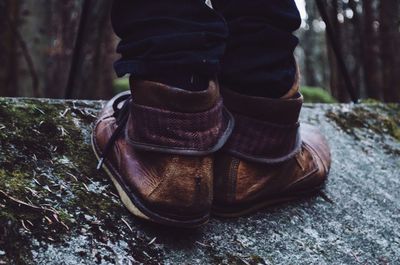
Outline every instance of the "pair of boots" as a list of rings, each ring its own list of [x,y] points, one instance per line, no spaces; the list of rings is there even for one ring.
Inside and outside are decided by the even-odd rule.
[[[155,82],[131,79],[131,91],[119,94],[106,104],[95,125],[92,140],[95,153],[99,160],[99,168],[103,167],[112,180],[125,206],[135,216],[161,224],[182,227],[197,227],[207,222],[211,214],[224,217],[236,217],[251,213],[262,208],[297,199],[314,194],[322,187],[327,177],[331,161],[329,148],[325,139],[317,130],[309,126],[299,124],[299,114],[304,100],[298,90],[298,81],[286,96],[280,99],[273,99],[241,95],[227,88],[219,89],[218,81],[210,81],[208,89],[201,91],[188,91]]]

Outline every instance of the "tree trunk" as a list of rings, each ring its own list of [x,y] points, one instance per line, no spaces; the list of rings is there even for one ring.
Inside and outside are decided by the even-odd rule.
[[[363,65],[364,77],[366,92],[366,97],[380,100],[382,99],[381,94],[382,81],[381,76],[379,54],[379,43],[377,37],[377,32],[374,26],[376,19],[374,13],[373,4],[373,0],[363,0],[363,23],[362,48],[363,56],[362,55]]]
[[[331,92],[334,97],[340,102],[349,102],[349,96],[336,58],[331,45],[328,40],[328,56],[330,64],[331,72]],[[329,9],[328,11],[330,14],[330,18],[337,41],[339,44],[339,52],[343,55],[343,48],[340,46],[344,44],[342,30],[342,26],[338,19],[339,8],[338,1],[340,0],[333,0],[331,5],[327,5]]]
[[[351,58],[352,64],[348,63],[350,69],[349,69],[354,86],[355,91],[357,95],[360,95],[360,91],[362,87],[362,46],[361,41],[362,29],[361,31],[362,26],[358,6],[359,8],[359,2],[355,0],[349,0],[348,5],[349,10],[353,11],[353,17],[345,17],[345,24],[346,34],[345,38],[347,45],[347,49],[344,53],[349,55],[347,57]]]
[[[305,80],[305,83],[309,86],[321,86],[321,82],[318,82],[317,72],[315,69],[317,64],[318,58],[318,52],[317,54],[318,46],[318,37],[316,33],[315,34],[314,22],[317,18],[317,11],[316,6],[314,1],[310,1],[306,3],[306,10],[308,15],[307,22],[308,27],[304,33],[304,37],[302,41],[302,44],[304,52],[304,68],[303,72]]]
[[[399,53],[400,43],[400,34],[399,25],[400,9],[398,0],[382,0],[380,3],[380,29],[381,53],[383,77],[383,90],[384,100],[387,102],[400,102],[400,57]]]
[[[52,0],[51,5],[52,12],[50,33],[54,39],[49,49],[49,54],[47,75],[46,96],[52,98],[63,98],[65,95],[65,90],[71,65],[73,51],[76,38],[76,34],[78,30],[78,26],[81,15],[82,0],[76,1],[66,1]]]
[[[20,1],[20,17],[23,24],[17,24],[17,35],[20,54],[18,58],[19,62],[19,77],[20,81],[19,88],[19,94],[24,96],[43,97],[45,96],[45,88],[47,80],[47,64],[49,55],[48,51],[51,44],[52,40],[49,30],[49,25],[51,25],[50,17],[51,13],[51,2],[47,0],[38,0],[34,1]]]
[[[66,95],[66,88],[70,76],[72,81],[72,97],[83,98],[109,98],[113,93],[112,81],[114,77],[112,66],[115,56],[114,48],[115,46],[114,35],[110,26],[109,13],[112,1],[108,0],[67,0],[63,1],[55,0],[0,0],[0,60],[5,67],[0,67],[0,96],[30,96],[39,97],[62,98]],[[89,3],[89,9],[85,15],[81,42],[79,46],[75,46],[79,22],[82,17],[82,5],[85,1]],[[72,61],[75,47],[79,49],[75,61],[76,68],[71,69]],[[70,74],[70,69],[75,71],[73,75]]]
[[[1,29],[0,32],[0,60],[3,66],[4,67],[0,67],[0,96],[17,96],[18,78],[17,74],[18,70],[17,57],[17,49],[15,48],[17,45],[17,37],[13,34],[11,21],[17,21],[19,14],[18,2],[11,0],[5,0],[0,2],[0,25]]]
[[[106,0],[84,0],[83,14],[81,19],[80,28],[78,32],[68,84],[66,93],[67,97],[74,98],[83,98],[87,99],[104,98],[109,98],[112,94],[112,89],[113,72],[112,67],[114,50],[113,35],[110,23],[110,12],[112,1]]]

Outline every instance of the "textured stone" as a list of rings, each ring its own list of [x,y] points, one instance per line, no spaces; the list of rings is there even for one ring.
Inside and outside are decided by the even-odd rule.
[[[96,161],[91,151],[90,142],[91,125],[103,102],[93,101],[70,101],[19,99],[0,99],[0,264],[234,264],[400,264],[400,106],[375,104],[347,105],[306,105],[302,114],[302,121],[317,125],[327,137],[332,148],[333,162],[331,173],[324,195],[260,212],[252,216],[227,220],[213,218],[207,226],[194,230],[184,230],[167,228],[143,222],[131,216],[125,209],[115,195],[115,191],[105,174],[95,170]]]

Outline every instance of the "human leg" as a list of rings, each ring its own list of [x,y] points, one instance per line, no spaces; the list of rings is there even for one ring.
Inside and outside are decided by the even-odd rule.
[[[284,95],[293,85],[296,75],[296,64],[293,55],[294,50],[298,44],[298,40],[292,33],[299,28],[301,21],[300,15],[294,0],[254,0],[250,1],[236,0],[213,0],[213,7],[223,15],[229,28],[229,36],[226,51],[222,61],[222,67],[220,77],[220,84],[240,93],[248,95],[278,98]]]
[[[116,33],[122,38],[117,50],[123,57],[114,65],[119,76],[130,74],[131,91],[118,95],[105,105],[95,125],[92,139],[94,151],[100,162],[98,166],[104,168],[114,183],[123,202],[129,211],[138,217],[165,225],[185,227],[196,227],[208,221],[213,193],[213,163],[212,154],[224,145],[233,128],[232,117],[224,109],[215,77],[219,66],[219,60],[224,50],[227,31],[224,20],[200,0],[159,0],[149,1],[127,0],[115,0],[113,11],[113,23]]]
[[[220,61],[225,49],[225,42],[228,33],[224,20],[213,10],[206,6],[202,0],[158,0],[150,1],[128,0],[115,0],[112,11],[112,22],[114,30],[121,40],[116,51],[121,54],[121,59],[114,64],[118,76],[129,74],[136,79],[157,81],[185,89],[193,87],[192,83],[198,81],[205,89],[210,78],[214,77],[219,68]]]
[[[314,127],[299,124],[299,115],[304,100],[299,91],[299,75],[293,55],[298,40],[291,34],[300,24],[299,14],[293,0],[261,0],[249,1],[227,0],[215,0],[214,5],[225,16],[230,30],[227,48],[222,64],[220,79],[225,105],[235,117],[235,129],[224,149],[215,155],[214,188],[214,214],[226,217],[234,217],[250,213],[262,208],[316,194],[324,184],[330,168],[331,161],[329,148],[325,139]]]

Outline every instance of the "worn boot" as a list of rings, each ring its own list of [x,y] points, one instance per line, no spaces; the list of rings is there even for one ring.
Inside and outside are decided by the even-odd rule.
[[[330,151],[327,142],[317,129],[307,125],[299,125],[299,115],[303,102],[303,97],[298,91],[298,84],[296,84],[287,96],[281,99],[275,99],[247,96],[242,95],[227,89],[222,90],[225,104],[235,117],[235,129],[225,148],[217,154],[215,159],[214,190],[214,197],[213,214],[224,217],[235,217],[251,213],[262,208],[294,200],[317,193],[323,186],[329,172],[331,161]]]
[[[105,169],[112,180],[124,204],[131,213],[141,218],[161,224],[182,227],[195,227],[206,223],[209,218],[213,192],[213,163],[212,154],[223,146],[233,129],[233,120],[229,113],[224,110],[217,83],[211,80],[207,90],[192,92],[149,81],[131,81],[131,93],[127,92],[118,95],[106,104],[95,125],[92,139],[95,152],[100,161],[99,166]]]

